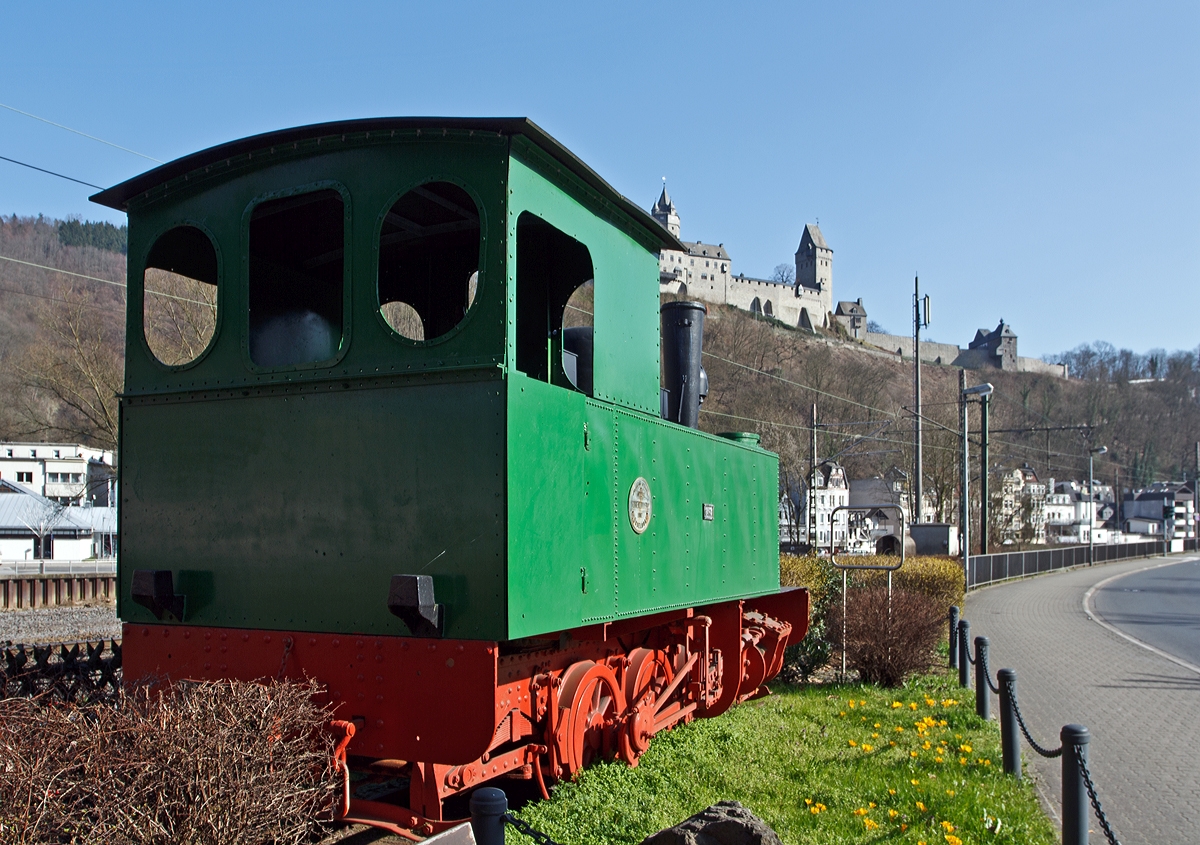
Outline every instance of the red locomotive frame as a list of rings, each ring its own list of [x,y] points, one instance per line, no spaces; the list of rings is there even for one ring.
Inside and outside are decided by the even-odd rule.
[[[656,733],[692,719],[719,715],[735,703],[768,693],[764,684],[781,671],[786,645],[798,643],[808,631],[808,591],[796,588],[764,597],[668,612],[581,628],[545,639],[509,644],[483,641],[256,630],[173,625],[125,624],[124,673],[131,680],[150,675],[201,680],[312,677],[322,684],[335,718],[330,727],[338,736],[336,762],[347,775],[338,818],[380,826],[405,836],[428,835],[448,826],[442,802],[500,776],[536,781],[545,796],[547,781],[571,778],[596,758],[619,758],[634,766]],[[350,788],[350,762],[357,768],[409,777],[407,805],[354,798]]]

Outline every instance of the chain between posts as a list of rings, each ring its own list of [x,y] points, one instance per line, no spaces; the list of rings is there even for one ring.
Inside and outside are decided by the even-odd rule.
[[[999,695],[1000,689],[998,685],[993,683],[990,674],[990,668],[988,664],[988,653],[985,649],[980,657],[982,661],[982,670],[984,678],[988,686],[994,694]]]
[[[512,825],[517,831],[531,838],[539,845],[560,845],[548,835],[534,828],[526,822],[518,818],[510,812],[506,812],[501,816],[501,820],[505,823]]]
[[[1050,759],[1060,757],[1063,752],[1063,747],[1053,750],[1048,750],[1039,745],[1032,737],[1026,725],[1020,710],[1014,685],[1008,683],[1008,694],[1013,706],[1013,711],[1020,728],[1030,746],[1041,756]]]
[[[1075,760],[1079,768],[1092,807],[1104,833],[1110,845],[1121,845],[1104,813],[1099,800],[1081,747],[1077,745],[1073,749]]]

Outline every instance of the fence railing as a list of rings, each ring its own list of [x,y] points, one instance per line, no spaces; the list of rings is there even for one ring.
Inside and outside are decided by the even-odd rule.
[[[0,562],[0,577],[18,575],[113,575],[116,571],[116,559],[84,560],[80,561],[52,560],[14,561]]]
[[[1088,764],[1089,730],[1078,724],[1064,725],[1060,732],[1060,746],[1055,749],[1045,748],[1034,739],[1020,710],[1017,695],[1017,674],[1013,669],[1001,668],[994,683],[988,665],[989,639],[983,635],[975,637],[972,657],[969,620],[959,618],[959,608],[952,607],[950,613],[950,668],[957,668],[960,686],[968,690],[972,688],[971,666],[974,666],[976,713],[982,719],[990,719],[990,692],[999,696],[1003,772],[1020,780],[1021,776],[1020,744],[1022,735],[1032,750],[1043,758],[1062,758],[1062,781],[1061,810],[1063,845],[1088,845],[1089,831],[1088,805],[1093,810],[1109,845],[1121,845],[1102,808]]]
[[[970,556],[967,577],[967,588],[971,589],[989,584],[1092,563],[1100,563],[1133,558],[1165,555],[1169,547],[1163,539],[1129,543],[1053,547],[1044,549]],[[1196,549],[1195,539],[1184,541],[1184,549]],[[1095,555],[1089,561],[1089,549]]]

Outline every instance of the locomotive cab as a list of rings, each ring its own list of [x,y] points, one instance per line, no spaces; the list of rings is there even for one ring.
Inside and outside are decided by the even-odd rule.
[[[779,592],[776,459],[751,437],[723,438],[667,421],[660,414],[658,250],[682,244],[536,125],[524,119],[387,118],[300,127],[232,142],[164,165],[92,198],[129,214],[129,273],[125,392],[121,400],[118,613],[125,622],[125,673],[212,678],[310,674],[325,683],[338,716],[360,726],[349,753],[418,764],[409,807],[424,818],[439,819],[442,797],[481,781],[477,762],[503,748],[524,771],[559,776],[583,765],[580,747],[543,761],[548,703],[537,672],[558,672],[581,698],[595,684],[656,683],[680,721],[727,707],[780,669],[783,647],[807,629],[807,597]],[[746,647],[759,671],[721,684],[720,652],[736,667]],[[640,741],[671,720],[624,729],[626,758],[635,763]],[[436,701],[472,702],[449,730]],[[637,655],[614,644],[620,635],[642,643]],[[585,658],[609,674],[575,670]]]

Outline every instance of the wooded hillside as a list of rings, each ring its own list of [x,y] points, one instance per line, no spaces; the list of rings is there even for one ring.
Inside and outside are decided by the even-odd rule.
[[[0,439],[58,439],[116,448],[116,399],[123,377],[125,232],[109,225],[13,217],[0,219]],[[791,486],[808,473],[810,405],[819,404],[818,456],[837,457],[855,478],[884,474],[892,465],[907,470],[912,464],[912,363],[841,338],[800,332],[728,307],[709,306],[704,361],[712,388],[700,422],[709,431],[748,430],[760,432],[765,446],[781,455],[781,483]],[[967,371],[967,385],[990,381],[995,387],[992,403],[992,469],[1029,463],[1043,480],[1085,478],[1089,441],[1083,432],[1069,430],[1008,432],[1002,430],[1089,425],[1091,445],[1106,445],[1110,452],[1096,460],[1096,475],[1111,484],[1119,471],[1121,487],[1140,486],[1158,479],[1194,478],[1195,443],[1200,437],[1200,366],[1193,352],[1140,355],[1098,344],[1061,355],[1083,379],[988,371]],[[947,511],[958,482],[958,370],[931,364],[924,366],[925,485]],[[1152,369],[1161,380],[1135,383]]]

